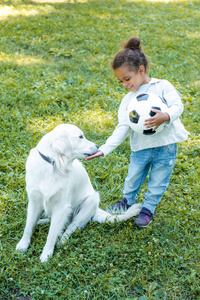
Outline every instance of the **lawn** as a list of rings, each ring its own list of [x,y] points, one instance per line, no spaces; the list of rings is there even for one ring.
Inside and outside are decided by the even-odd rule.
[[[200,16],[200,4],[198,0],[171,1],[103,0],[49,1],[3,0],[0,4],[0,115],[1,119],[0,178],[0,299],[34,300],[39,299],[79,300],[86,299],[133,299],[143,300],[174,299],[179,300],[200,299],[200,255],[199,251],[200,233],[199,219],[200,175],[200,137],[199,133],[200,113],[200,78],[199,74]],[[167,79],[181,92],[184,109],[181,120],[190,134],[188,140],[180,144],[177,159],[169,187],[157,209],[154,220],[146,229],[136,228],[133,223],[134,219],[122,223],[104,224],[89,223],[84,230],[76,230],[64,247],[56,246],[53,257],[45,264],[40,263],[39,258],[47,236],[49,225],[36,226],[30,247],[26,253],[15,252],[15,247],[21,236],[25,225],[27,202],[27,196],[25,190],[25,162],[29,152],[37,143],[43,135],[61,123],[71,123],[81,128],[87,138],[100,145],[104,143],[117,124],[117,111],[121,100],[126,92],[113,75],[109,62],[120,48],[120,44],[132,36],[139,36],[150,61],[150,77]],[[121,200],[124,180],[126,178],[130,152],[128,139],[112,153],[104,159],[98,159],[88,162],[82,161],[88,172],[94,187],[100,192],[101,200],[100,207],[104,209]],[[139,192],[139,202],[143,200],[146,183]]]

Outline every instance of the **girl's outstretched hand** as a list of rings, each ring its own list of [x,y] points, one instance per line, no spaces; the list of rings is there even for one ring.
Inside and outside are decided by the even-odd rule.
[[[101,156],[105,155],[104,154],[102,151],[98,150],[95,154],[91,155],[86,158],[86,161],[88,161],[94,158]]]

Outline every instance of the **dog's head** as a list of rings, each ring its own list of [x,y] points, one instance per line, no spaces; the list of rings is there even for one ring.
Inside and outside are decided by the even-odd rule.
[[[48,144],[51,149],[51,158],[55,163],[56,168],[62,171],[67,170],[70,164],[74,159],[78,158],[85,158],[97,152],[99,147],[94,143],[86,139],[82,131],[77,127],[73,125],[69,124],[60,124],[53,130],[44,137],[44,141],[48,142]],[[45,146],[43,142],[43,149],[45,149]]]

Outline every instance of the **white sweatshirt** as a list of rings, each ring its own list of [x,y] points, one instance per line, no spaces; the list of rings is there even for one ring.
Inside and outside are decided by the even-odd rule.
[[[124,141],[126,137],[130,134],[130,145],[132,151],[137,151],[148,148],[152,148],[166,145],[179,142],[186,140],[188,136],[188,132],[186,131],[179,118],[183,111],[183,104],[182,104],[179,92],[175,89],[171,83],[166,80],[160,80],[153,77],[150,82],[147,84],[140,86],[136,92],[130,92],[123,98],[118,111],[118,124],[112,134],[107,140],[105,144],[101,146],[99,150],[100,150],[104,153],[104,157],[110,153]],[[170,121],[166,122],[166,124],[164,128],[161,132],[154,135],[145,135],[139,134],[130,129],[128,122],[126,109],[131,99],[142,92],[147,92],[156,94],[166,101],[168,108],[167,112],[170,117]]]

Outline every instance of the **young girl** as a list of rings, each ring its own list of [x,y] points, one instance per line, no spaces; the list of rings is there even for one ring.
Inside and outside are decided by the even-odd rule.
[[[145,227],[149,225],[153,218],[155,209],[161,199],[163,194],[167,188],[174,165],[177,152],[177,143],[187,139],[188,133],[180,122],[179,117],[183,111],[183,106],[180,97],[180,95],[169,81],[153,78],[148,78],[147,73],[148,62],[144,53],[142,52],[139,38],[133,37],[128,40],[123,49],[116,54],[112,62],[112,66],[115,75],[124,87],[130,91],[122,100],[118,112],[118,124],[111,136],[107,140],[105,144],[101,146],[96,154],[88,157],[87,161],[96,157],[107,155],[123,142],[130,132],[130,144],[132,152],[130,158],[130,162],[127,176],[125,181],[122,201],[112,206],[114,210],[122,209],[127,210],[130,206],[134,204],[137,198],[137,195],[149,172],[148,190],[144,197],[141,211],[134,223],[138,226]],[[128,125],[126,109],[130,101],[134,96],[144,92],[148,92],[156,94],[167,103],[168,109],[167,113],[154,109],[155,115],[147,119],[144,124],[148,128],[155,130],[163,123],[165,123],[164,129],[160,132],[154,135],[145,135],[134,132]]]

